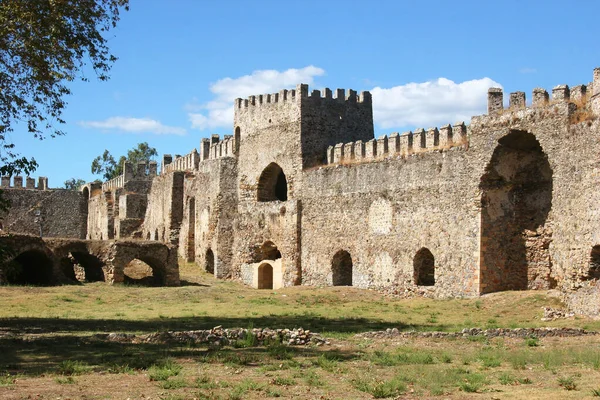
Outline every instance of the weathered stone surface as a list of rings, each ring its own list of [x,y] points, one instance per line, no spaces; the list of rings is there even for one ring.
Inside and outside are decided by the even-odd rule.
[[[63,189],[47,189],[47,178],[41,177],[37,188],[33,186],[34,182],[33,178],[27,178],[27,188],[10,187],[10,177],[2,177],[3,198],[9,201],[11,206],[8,212],[1,216],[1,229],[5,232],[20,234],[41,235],[45,237],[62,237],[85,238],[87,228],[86,224],[87,214],[87,203],[81,192]]]

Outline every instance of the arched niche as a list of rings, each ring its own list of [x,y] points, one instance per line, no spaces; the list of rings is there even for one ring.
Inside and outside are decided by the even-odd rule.
[[[344,250],[340,250],[333,256],[331,265],[332,271],[332,286],[352,286],[353,265],[352,258],[349,252]]]
[[[419,286],[435,286],[435,260],[433,255],[430,250],[426,248],[421,248],[415,255],[413,260],[414,280],[415,284]]]
[[[480,293],[487,293],[506,290],[522,290],[539,287],[541,278],[549,288],[551,284],[551,262],[548,250],[551,239],[550,234],[544,227],[552,205],[553,173],[545,153],[534,135],[525,131],[513,130],[499,140],[480,182],[481,196]]]
[[[287,201],[287,179],[281,167],[275,163],[270,163],[263,171],[260,176],[257,189],[257,201],[261,202],[280,201]]]

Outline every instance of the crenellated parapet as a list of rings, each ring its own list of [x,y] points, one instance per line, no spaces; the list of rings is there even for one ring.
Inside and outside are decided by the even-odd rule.
[[[143,162],[138,162],[134,169],[134,164],[126,160],[123,164],[122,174],[112,179],[102,183],[102,191],[108,191],[124,187],[125,183],[134,180],[141,181],[146,180],[150,180],[157,175],[157,161],[150,161],[149,163]]]
[[[329,146],[327,150],[327,164],[362,163],[396,157],[405,157],[415,154],[445,150],[455,147],[461,147],[467,145],[467,128],[464,122],[460,122],[453,125],[448,124],[439,128],[418,129],[400,134],[394,133],[366,141],[358,141],[347,143],[339,143],[334,146]]]
[[[190,171],[197,170],[199,164],[200,158],[197,150],[193,149],[191,152],[183,156],[176,155],[174,160],[169,154],[163,156],[162,173],[167,173],[173,171]]]
[[[354,90],[350,89],[347,94],[345,89],[337,89],[333,92],[330,88],[325,88],[321,90],[313,90],[309,92],[309,85],[305,84],[297,84],[296,89],[288,90],[284,89],[278,93],[254,95],[247,98],[248,99],[237,98],[234,103],[235,110],[243,109],[267,107],[270,105],[299,102],[304,99],[308,99],[324,101],[335,101],[339,103],[358,103],[371,105],[372,99],[370,92],[364,91],[359,94]]]
[[[224,157],[232,157],[236,156],[236,149],[238,145],[236,142],[237,139],[232,135],[224,135],[222,140],[218,134],[214,134],[209,138],[203,138],[201,142],[200,151],[200,161],[217,159]]]
[[[487,114],[491,116],[511,112],[527,109],[538,109],[558,104],[563,104],[567,103],[573,105],[570,109],[572,114],[577,113],[588,112],[592,115],[600,115],[600,68],[595,68],[593,75],[593,81],[588,85],[583,84],[572,87],[565,85],[557,85],[552,89],[551,94],[546,90],[542,88],[537,88],[533,89],[531,103],[528,107],[526,100],[526,96],[524,92],[516,92],[510,93],[509,98],[508,109],[504,109],[504,94],[502,88],[490,88],[488,91],[488,99]],[[580,122],[578,118],[573,122]]]
[[[26,189],[47,190],[49,189],[48,184],[48,177],[39,177],[36,185],[36,180],[31,177],[24,177],[17,175],[12,177],[13,181],[13,185],[11,187],[11,176],[4,176],[0,178],[0,189]]]

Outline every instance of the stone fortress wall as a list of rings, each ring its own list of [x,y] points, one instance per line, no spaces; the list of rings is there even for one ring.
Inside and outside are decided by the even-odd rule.
[[[49,189],[47,177],[39,177],[36,187],[36,179],[29,177],[25,177],[25,187],[23,183],[23,176],[12,176],[13,183],[11,186],[11,177],[3,176],[1,180],[2,197],[10,202],[10,211],[1,216],[2,232],[22,234],[51,237],[61,237],[84,238],[86,234],[87,203],[79,192],[63,189]]]
[[[234,278],[258,288],[276,288],[294,285],[346,285],[396,292],[414,292],[437,297],[473,296],[496,291],[557,288],[574,311],[600,315],[600,218],[599,199],[600,107],[600,69],[595,69],[592,84],[573,87],[556,86],[549,95],[544,89],[535,89],[529,106],[523,92],[511,93],[505,110],[503,90],[491,88],[488,93],[488,114],[450,125],[374,137],[371,94],[340,90],[309,91],[307,84],[276,93],[235,100],[233,134],[201,140],[200,147],[183,156],[164,155],[160,175],[155,166],[126,167],[123,176],[103,184],[88,184],[81,194],[88,204],[87,239],[134,238],[177,245],[179,256],[222,278]]]

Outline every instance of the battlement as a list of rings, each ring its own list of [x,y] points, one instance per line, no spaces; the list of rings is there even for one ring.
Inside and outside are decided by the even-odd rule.
[[[103,183],[102,184],[102,191],[109,191],[115,189],[124,187],[125,183],[134,180],[147,180],[152,178],[157,175],[157,161],[150,161],[147,168],[147,162],[141,162],[137,163],[137,169],[134,173],[133,162],[125,161],[123,165],[123,171],[121,175]]]
[[[236,138],[232,135],[224,135],[222,140],[218,134],[214,134],[209,138],[203,138],[200,147],[200,161],[217,159],[224,157],[234,157],[237,153],[237,149],[240,143],[236,143]]]
[[[542,88],[537,88],[533,89],[531,106],[527,107],[525,92],[516,92],[510,93],[509,100],[508,112],[530,108],[540,108],[559,103],[570,103],[574,104],[579,108],[590,107],[597,115],[600,111],[600,68],[595,68],[593,75],[593,81],[588,85],[581,84],[571,88],[567,85],[559,85],[554,87],[551,92],[551,99],[548,91]],[[504,105],[504,94],[502,88],[490,88],[488,91],[488,98],[487,115],[497,115],[505,112]]]
[[[173,171],[180,171],[197,170],[199,162],[199,155],[197,150],[194,148],[191,152],[184,156],[176,155],[174,160],[170,154],[166,154],[163,156],[162,173],[163,174]]]
[[[395,157],[404,157],[415,154],[442,150],[467,145],[467,128],[463,121],[452,125],[448,124],[439,128],[420,129],[403,133],[393,133],[388,136],[384,135],[366,142],[358,141],[347,143],[339,143],[334,146],[329,146],[327,150],[327,164],[360,163]]]
[[[269,104],[291,102],[298,102],[304,99],[318,99],[326,101],[334,101],[344,103],[346,102],[372,104],[372,98],[370,92],[364,91],[357,95],[356,91],[349,89],[347,95],[345,89],[336,89],[334,93],[329,87],[321,90],[313,90],[309,92],[309,85],[305,84],[297,84],[296,89],[288,90],[282,90],[278,93],[268,94],[263,94],[250,96],[246,99],[239,98],[235,99],[234,106],[235,110],[242,109],[247,109],[253,107],[261,107]]]
[[[23,186],[23,176],[17,175],[13,177],[14,184],[15,185],[11,186],[11,176],[2,176],[0,179],[1,184],[0,185],[0,189],[26,189],[47,190],[49,189],[48,184],[48,177],[39,177],[37,187],[36,185],[36,181],[34,178],[28,177],[25,178],[25,186]]]

